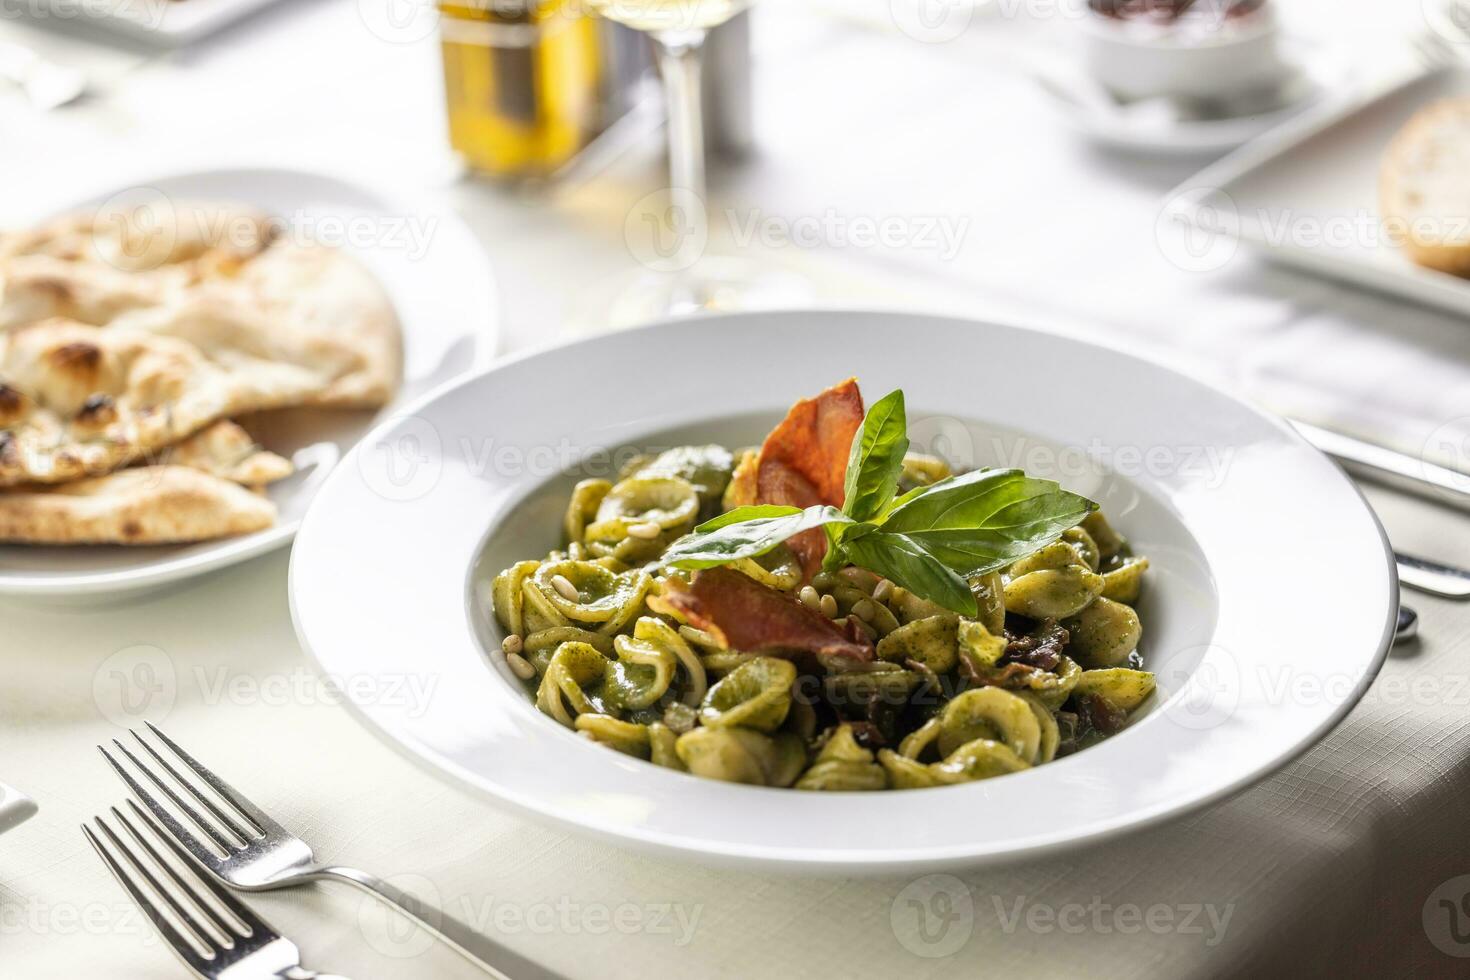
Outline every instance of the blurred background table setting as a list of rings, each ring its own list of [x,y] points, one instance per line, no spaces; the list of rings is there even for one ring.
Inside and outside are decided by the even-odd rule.
[[[1380,462],[1360,485],[1397,552],[1452,569],[1470,565],[1470,267],[1461,248],[1407,250],[1384,234],[1385,205],[1445,196],[1470,209],[1467,185],[1412,170],[1469,158],[1470,110],[1424,123],[1432,149],[1386,171],[1410,117],[1440,100],[1470,98],[1470,5],[1450,0],[1352,6],[1325,0],[1263,0],[1175,5],[1134,0],[712,0],[646,5],[634,0],[0,0],[0,230],[30,228],[74,208],[234,196],[327,240],[375,276],[395,324],[403,384],[380,397],[311,402],[301,421],[251,432],[297,470],[271,487],[271,523],[238,540],[133,555],[0,544],[0,963],[8,976],[164,977],[185,974],[77,829],[123,797],[96,748],[152,721],[321,855],[372,870],[396,889],[502,940],[515,976],[553,976],[971,976],[981,969],[1025,976],[1233,976],[1290,966],[1309,974],[1458,976],[1469,950],[1470,853],[1459,823],[1470,802],[1470,605],[1406,590],[1416,621],[1347,719],[1277,773],[1179,820],[1065,852],[949,873],[788,875],[638,854],[492,803],[434,775],[370,734],[302,648],[288,599],[289,545],[324,477],[375,425],[409,415],[439,386],[515,357],[661,320],[769,310],[879,310],[1016,324],[1158,361],[1313,430],[1321,449]],[[301,961],[357,977],[481,977],[486,972],[425,929],[359,892],[315,885],[248,895],[248,907],[300,947]],[[1291,559],[1260,540],[1261,572],[1291,589]],[[136,810],[105,817],[95,844],[145,818]],[[433,696],[404,687],[406,713]],[[1096,399],[1127,398],[1099,377]]]

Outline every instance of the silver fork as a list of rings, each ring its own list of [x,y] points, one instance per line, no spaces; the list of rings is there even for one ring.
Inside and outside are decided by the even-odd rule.
[[[470,960],[503,980],[564,980],[560,976],[377,877],[360,870],[318,862],[308,844],[292,834],[187,753],[152,723],[145,723],[154,736],[219,799],[211,799],[136,730],[130,733],[151,759],[151,765],[114,738],[113,745],[157,790],[150,790],[103,745],[98,748],[131,792],[202,867],[233,887],[249,891],[271,890],[323,879],[336,879],[355,885],[407,913]],[[187,828],[161,800],[160,793],[198,829]]]
[[[140,809],[129,800],[132,817],[113,806],[110,812],[132,842],[125,841],[101,815],[94,820],[96,831],[85,823],[81,830],[104,863],[187,967],[205,980],[228,977],[234,980],[346,980],[340,976],[318,973],[302,968],[298,948],[224,889],[184,869],[190,865],[182,849],[146,821]],[[174,859],[171,863],[154,844],[156,839]]]

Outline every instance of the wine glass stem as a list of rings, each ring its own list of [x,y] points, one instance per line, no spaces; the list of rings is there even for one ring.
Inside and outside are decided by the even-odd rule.
[[[703,208],[705,200],[705,142],[702,105],[702,54],[706,33],[702,30],[682,30],[656,35],[660,67],[664,80],[668,114],[670,177],[672,189],[690,192]]]

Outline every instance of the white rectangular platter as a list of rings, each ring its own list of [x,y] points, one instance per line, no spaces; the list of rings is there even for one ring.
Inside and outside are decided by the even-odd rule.
[[[1387,145],[1415,112],[1440,99],[1470,97],[1470,67],[1442,68],[1401,82],[1367,101],[1287,127],[1248,146],[1197,175],[1171,195],[1177,215],[1209,232],[1233,234],[1237,222],[1240,242],[1256,248],[1269,259],[1356,285],[1470,316],[1470,281],[1415,265],[1383,235],[1379,199],[1380,167]]]

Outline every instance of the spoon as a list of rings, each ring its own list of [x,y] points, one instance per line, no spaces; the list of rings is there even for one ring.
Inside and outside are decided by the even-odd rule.
[[[1415,610],[1406,606],[1400,606],[1398,613],[1394,644],[1407,642],[1416,638],[1418,633],[1419,617]]]

